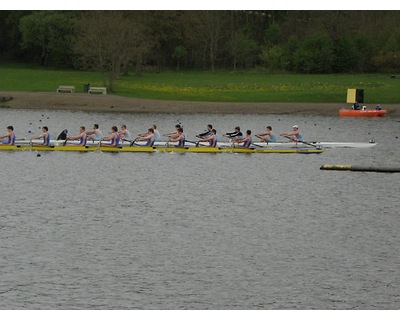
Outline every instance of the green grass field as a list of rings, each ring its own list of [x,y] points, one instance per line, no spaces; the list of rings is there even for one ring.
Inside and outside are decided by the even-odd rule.
[[[352,88],[364,89],[364,103],[370,103],[393,104],[400,103],[400,78],[392,78],[386,74],[350,74],[310,75],[288,74],[269,74],[260,72],[234,73],[228,71],[208,72],[195,71],[181,72],[166,71],[159,73],[145,73],[140,78],[132,75],[122,77],[115,81],[114,94],[129,97],[166,100],[201,101],[250,102],[346,103],[347,89]],[[55,92],[59,85],[75,85],[77,92],[83,92],[83,85],[89,83],[93,86],[103,86],[102,74],[96,72],[61,70],[27,65],[7,64],[0,64],[0,91],[20,91]]]

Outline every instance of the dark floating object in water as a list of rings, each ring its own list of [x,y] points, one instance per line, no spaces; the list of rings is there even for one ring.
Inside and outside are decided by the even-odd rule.
[[[325,164],[320,167],[320,170],[326,170],[347,171],[351,171],[372,172],[378,172],[391,173],[395,173],[400,172],[400,168],[386,167],[378,167],[351,165],[339,165]]]

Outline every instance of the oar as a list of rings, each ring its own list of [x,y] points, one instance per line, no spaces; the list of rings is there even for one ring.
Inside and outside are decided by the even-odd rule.
[[[131,148],[134,144],[139,145],[136,143],[137,139],[131,140],[129,140],[125,139],[124,141],[126,141],[130,142],[130,146]]]
[[[251,143],[252,145],[262,148],[266,147],[255,143]]]
[[[300,140],[296,139],[295,141],[294,139],[290,137],[285,135],[280,135],[286,138],[295,142],[299,142],[307,145],[312,146],[316,148],[320,148],[321,147],[313,144],[311,144],[310,143]]]
[[[186,140],[184,141],[189,142],[195,144],[197,148],[199,145],[199,144],[203,146],[208,146],[203,144],[202,143],[197,141]]]
[[[299,140],[298,142],[300,142],[307,145],[315,147],[316,149],[320,149],[321,147],[317,145],[312,144],[304,141]]]

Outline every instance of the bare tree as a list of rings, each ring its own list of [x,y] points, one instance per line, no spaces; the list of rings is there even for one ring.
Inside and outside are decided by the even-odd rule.
[[[188,13],[186,17],[188,20],[188,31],[186,35],[191,41],[194,46],[198,46],[203,55],[203,69],[208,62],[212,71],[215,70],[218,54],[222,45],[222,41],[224,38],[224,21],[223,16],[229,14],[228,12],[212,11],[197,11]]]
[[[103,73],[104,83],[110,92],[114,91],[114,80],[120,76],[122,67],[126,70],[134,60],[141,61],[143,53],[150,47],[149,42],[146,42],[146,37],[142,32],[141,23],[135,20],[132,14],[121,11],[95,11],[91,12],[87,12],[78,23],[77,38],[75,49],[77,53],[81,56],[81,62],[87,67],[99,70]]]

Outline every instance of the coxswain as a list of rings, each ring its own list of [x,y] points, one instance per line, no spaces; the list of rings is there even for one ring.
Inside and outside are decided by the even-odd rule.
[[[1,140],[0,145],[14,145],[15,143],[16,137],[15,135],[13,126],[8,126],[7,129],[7,134],[0,136],[0,139],[6,139],[2,141]]]
[[[68,131],[69,130],[65,129],[58,135],[57,140],[66,140],[67,138]]]
[[[74,141],[78,140],[78,144],[75,145],[82,146],[86,146],[87,141],[88,139],[87,135],[85,131],[86,130],[84,126],[81,126],[79,130],[79,134],[76,134],[78,135],[68,137],[66,140],[67,141],[76,140]]]

